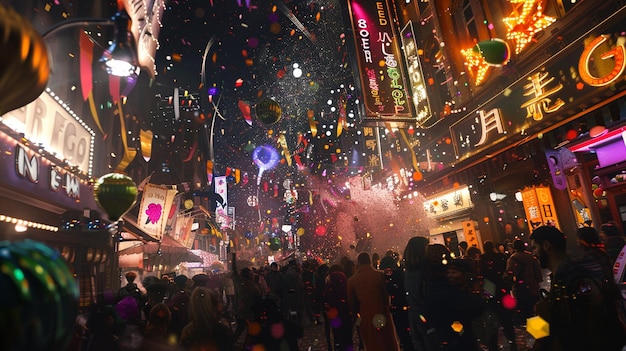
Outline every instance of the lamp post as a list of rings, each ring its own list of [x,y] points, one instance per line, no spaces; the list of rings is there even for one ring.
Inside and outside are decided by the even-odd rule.
[[[55,24],[40,34],[44,39],[61,30],[72,27],[82,27],[90,25],[115,26],[115,40],[109,48],[105,50],[100,61],[104,63],[108,74],[116,76],[125,77],[139,74],[139,69],[137,55],[132,34],[129,29],[131,21],[126,11],[120,11],[112,17],[108,19],[86,18],[74,18]]]

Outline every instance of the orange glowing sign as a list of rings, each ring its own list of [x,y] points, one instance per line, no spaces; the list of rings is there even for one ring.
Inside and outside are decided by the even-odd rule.
[[[626,67],[626,49],[623,44],[623,41],[618,41],[614,47],[600,55],[600,59],[604,60],[613,59],[614,63],[612,70],[603,76],[599,77],[595,76],[590,69],[590,63],[597,49],[609,39],[610,35],[600,35],[591,42],[584,50],[579,61],[578,69],[582,80],[591,86],[598,87],[609,85],[611,84],[621,77]],[[596,69],[600,64],[596,63]]]
[[[517,55],[523,50],[537,33],[549,26],[557,20],[553,17],[547,16],[543,14],[544,5],[545,0],[511,0],[510,2],[514,9],[509,16],[503,19],[503,21],[508,30],[507,38],[515,42],[515,51]]]

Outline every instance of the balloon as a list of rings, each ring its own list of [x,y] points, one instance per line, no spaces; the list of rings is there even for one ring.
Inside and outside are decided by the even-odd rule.
[[[17,242],[0,241],[0,283],[3,303],[0,309],[2,317],[3,327],[0,331],[0,338],[3,342],[3,350],[66,350],[72,335],[78,310],[79,289],[76,280],[62,256],[56,251],[42,243],[30,240]]]
[[[505,41],[497,38],[494,39],[482,41],[476,44],[473,50],[480,53],[481,55],[487,63],[497,66],[504,65],[509,61],[511,55],[509,46]]]
[[[272,99],[268,98],[264,98],[257,103],[255,109],[257,118],[266,125],[270,125],[274,124],[279,121],[282,115],[282,110],[280,106],[277,102]]]
[[[50,72],[49,61],[46,47],[42,38],[34,29],[31,24],[11,8],[0,5],[0,53],[0,66],[2,70],[0,77],[0,115],[24,106],[36,99],[44,90],[47,84]]]
[[[95,199],[98,204],[106,213],[111,221],[116,221],[135,204],[138,192],[137,186],[131,178],[121,173],[109,173],[99,178],[94,187],[94,193]]]
[[[270,146],[260,146],[254,149],[252,156],[254,163],[258,166],[259,170],[257,181],[257,185],[259,185],[263,174],[266,170],[270,170],[274,168],[278,164],[279,160],[279,156],[276,150]]]

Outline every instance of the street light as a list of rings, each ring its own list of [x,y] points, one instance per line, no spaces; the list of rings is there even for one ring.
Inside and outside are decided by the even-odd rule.
[[[41,34],[44,39],[60,30],[72,27],[94,25],[115,26],[115,40],[111,46],[104,52],[99,62],[105,63],[107,74],[122,77],[126,77],[139,74],[139,68],[137,54],[135,50],[134,40],[130,28],[131,22],[127,12],[123,10],[117,13],[109,19],[81,18],[75,18],[60,22],[52,26]]]

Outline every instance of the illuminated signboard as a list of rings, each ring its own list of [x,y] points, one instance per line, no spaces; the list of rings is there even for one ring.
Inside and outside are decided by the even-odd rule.
[[[406,73],[402,65],[402,59],[398,41],[394,32],[393,21],[387,1],[349,0],[350,15],[356,43],[359,74],[363,92],[364,114],[364,121],[379,122],[386,122],[399,121],[414,122],[415,120],[410,99],[407,93],[407,86],[405,82]]]
[[[429,200],[424,201],[423,206],[424,210],[428,217],[437,217],[448,216],[462,211],[471,209],[473,206],[470,196],[469,190],[467,186],[463,187],[459,187],[453,191],[444,193],[428,199]]]
[[[432,113],[427,93],[426,86],[421,66],[418,48],[412,23],[410,21],[404,28],[401,33],[401,35],[405,58],[407,65],[408,76],[410,84],[412,95],[411,95],[416,113],[417,123],[422,125],[431,117]]]
[[[26,139],[34,143],[47,152],[54,155],[59,159],[64,160],[71,166],[75,166],[83,173],[89,176],[92,174],[95,132],[82,120],[61,100],[53,93],[47,89],[47,93],[42,93],[36,100],[25,106],[2,115],[2,123],[17,132],[23,134]]]
[[[450,125],[451,138],[458,161],[467,159],[505,140],[509,142],[523,139],[530,133],[535,133],[553,123],[555,117],[561,116],[568,107],[576,106],[586,97],[597,93],[599,89],[608,89],[614,84],[623,84],[626,69],[624,41],[623,30],[622,25],[581,38],[553,57],[545,64],[532,71],[502,91],[482,106]],[[580,74],[563,74],[563,72],[576,72]]]

